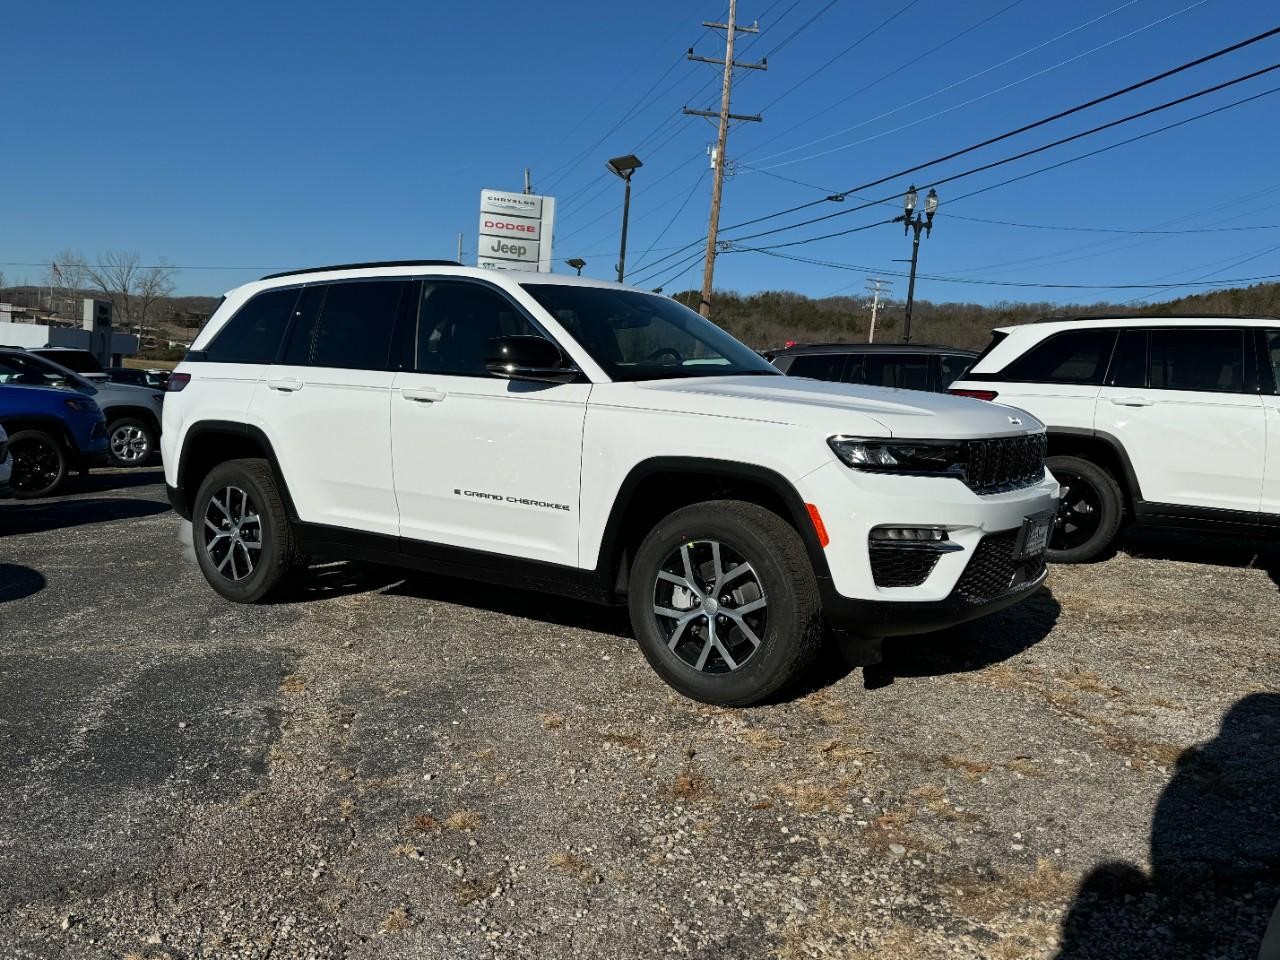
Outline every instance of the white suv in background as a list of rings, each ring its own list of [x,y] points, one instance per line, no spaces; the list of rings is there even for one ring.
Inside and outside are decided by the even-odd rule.
[[[1050,469],[1063,486],[1059,517],[1050,545],[1050,560],[1079,563],[1104,553],[1127,516],[1140,525],[1160,525],[1242,534],[1279,534],[1280,525],[1280,318],[1209,317],[1095,317],[1047,321],[996,330],[989,346],[951,391],[1025,409],[1048,426]]]
[[[170,378],[162,438],[167,485],[175,510],[190,520],[198,564],[215,591],[239,603],[262,600],[308,555],[365,559],[609,603],[626,602],[644,654],[668,683],[690,696],[715,703],[748,704],[770,696],[796,677],[816,653],[824,622],[874,637],[934,630],[1022,600],[1041,584],[1058,483],[1044,470],[1044,427],[1022,412],[945,395],[789,379],[719,328],[673,300],[610,283],[420,261],[324,268],[273,276],[231,291]]]

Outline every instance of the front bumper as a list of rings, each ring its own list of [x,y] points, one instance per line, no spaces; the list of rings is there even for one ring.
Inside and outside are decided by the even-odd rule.
[[[1037,484],[1002,493],[978,495],[957,479],[861,474],[834,460],[801,478],[795,485],[806,503],[816,505],[831,539],[821,553],[826,569],[818,572],[827,620],[834,626],[869,635],[889,636],[927,632],[979,617],[1029,597],[1047,576],[1041,558],[1025,563],[1013,561],[1012,543],[1026,518],[1050,512],[1056,507],[1058,484],[1048,472]],[[885,525],[944,528],[953,550],[941,554],[923,582],[913,586],[878,586],[873,572],[868,539],[872,528]],[[988,566],[994,558],[1002,563],[993,581]]]

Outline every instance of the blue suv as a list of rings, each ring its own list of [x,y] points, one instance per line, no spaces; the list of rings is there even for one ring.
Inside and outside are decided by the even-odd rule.
[[[109,450],[104,415],[93,398],[54,388],[0,384],[0,423],[8,434],[8,447],[14,461],[10,481],[12,495],[20,500],[48,496],[59,488],[71,471],[84,472],[105,462]]]

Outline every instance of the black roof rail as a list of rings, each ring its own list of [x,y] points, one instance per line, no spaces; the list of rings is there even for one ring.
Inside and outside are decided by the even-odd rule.
[[[433,259],[434,260],[402,260],[353,263],[303,268],[285,271],[264,276],[260,280],[267,280],[303,274],[357,269],[420,266],[446,266],[459,267],[464,265],[457,261]]]
[[[1129,314],[1066,315],[1043,317],[1031,322],[1038,323],[1088,321],[1093,320],[1115,320],[1119,321],[1177,319],[1205,319],[1228,320],[1244,319],[1251,320],[1275,320],[1280,319],[1269,315],[1248,315],[1205,312],[1176,314],[1172,313],[1152,314],[1137,313]]]

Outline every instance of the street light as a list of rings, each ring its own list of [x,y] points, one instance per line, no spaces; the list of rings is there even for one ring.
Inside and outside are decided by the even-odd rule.
[[[625,182],[624,204],[619,258],[617,266],[617,277],[619,283],[623,282],[625,273],[625,261],[629,210],[631,178],[635,170],[644,164],[633,154],[607,160],[606,167]]]
[[[918,193],[913,183],[904,195],[904,214],[896,218],[891,222],[903,222],[905,236],[908,231],[914,230],[909,284],[905,310],[904,332],[903,341],[909,343],[911,339],[911,326],[914,296],[914,291],[920,235],[922,228],[929,237],[939,201],[936,191],[931,187],[924,202],[924,218],[915,212],[918,201]]]
[[[580,258],[571,258],[564,261],[568,266],[575,269],[579,277],[586,264],[586,261]]]

